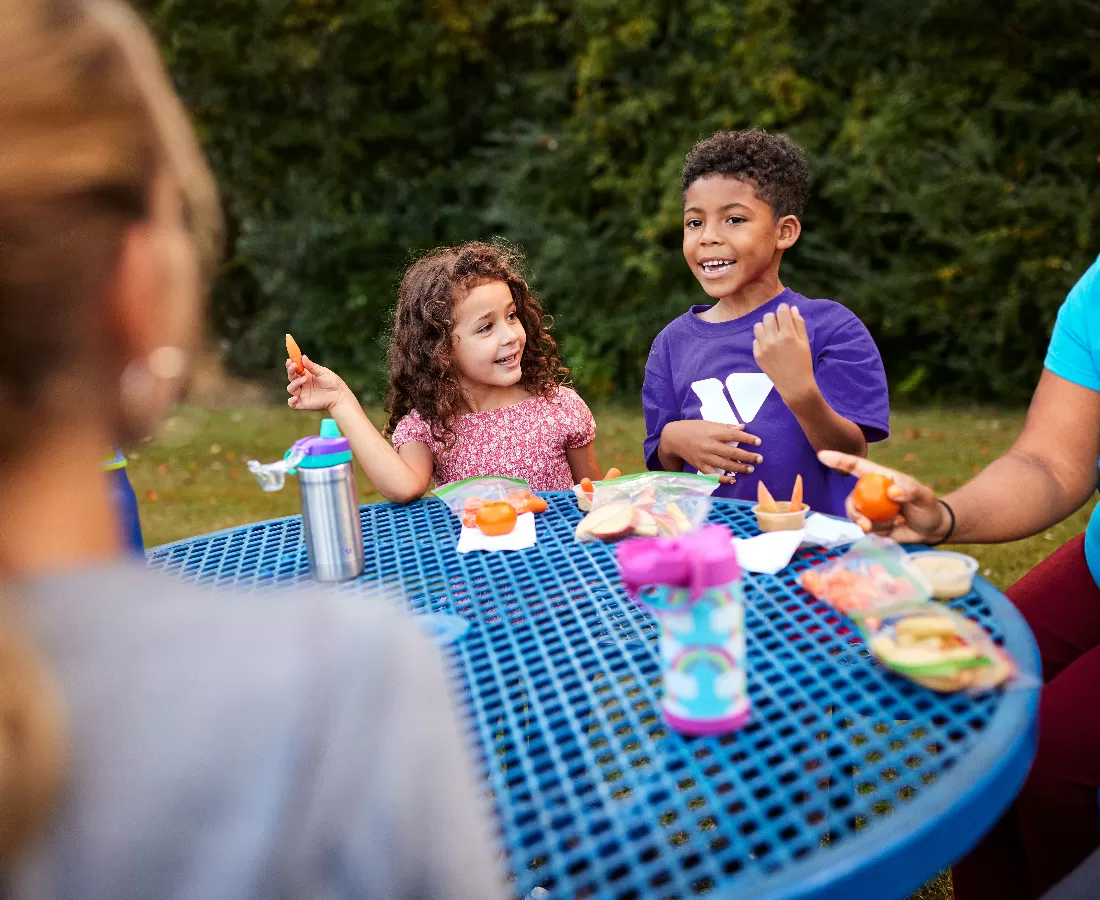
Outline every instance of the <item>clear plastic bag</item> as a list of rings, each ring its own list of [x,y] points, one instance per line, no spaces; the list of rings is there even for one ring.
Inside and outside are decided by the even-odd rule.
[[[530,491],[527,481],[499,476],[489,476],[466,479],[437,488],[434,492],[463,523],[464,527],[475,527],[476,512],[485,502],[496,501],[507,502],[516,509],[517,514],[541,512],[547,508],[546,501]]]
[[[698,529],[706,520],[711,508],[711,496],[720,484],[718,476],[684,473],[647,472],[595,483],[590,511],[576,528],[575,536],[578,541],[612,541],[628,537],[676,537]]]
[[[801,578],[802,586],[816,598],[830,604],[839,611],[857,620],[870,615],[884,616],[903,612],[929,602],[931,593],[925,580],[908,559],[908,554],[894,541],[870,534],[856,542],[844,555],[825,564],[806,571]]]
[[[929,602],[921,608],[886,617],[869,616],[860,621],[860,629],[871,652],[884,666],[917,683],[936,691],[945,693],[963,691],[978,692],[999,686],[1017,677],[1017,667],[1007,653],[997,646],[981,626],[947,607]]]

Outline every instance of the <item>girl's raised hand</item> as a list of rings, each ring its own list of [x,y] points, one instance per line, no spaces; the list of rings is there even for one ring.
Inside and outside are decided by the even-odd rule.
[[[873,524],[855,510],[852,496],[847,497],[846,508],[850,519],[866,531],[887,535],[899,543],[930,543],[943,537],[950,526],[950,516],[944,506],[939,503],[933,490],[906,474],[881,466],[866,459],[833,451],[822,451],[817,455],[822,464],[837,471],[857,476],[872,474],[882,474],[893,482],[886,495],[901,506],[898,517],[891,523]]]
[[[345,395],[348,389],[344,381],[334,372],[313,362],[308,357],[303,355],[304,374],[298,375],[295,363],[287,358],[286,367],[289,381],[288,388],[289,397],[288,404],[293,409],[316,411],[331,410]]]

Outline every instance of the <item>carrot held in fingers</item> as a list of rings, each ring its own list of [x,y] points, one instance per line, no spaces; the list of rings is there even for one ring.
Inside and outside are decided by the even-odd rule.
[[[291,334],[287,333],[285,336],[286,349],[289,357],[294,364],[299,375],[305,374],[305,368],[303,362],[303,356],[301,351]]]

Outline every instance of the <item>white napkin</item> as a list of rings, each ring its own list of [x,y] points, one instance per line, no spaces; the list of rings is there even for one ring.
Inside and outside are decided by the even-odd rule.
[[[747,539],[734,538],[734,543],[739,563],[743,569],[756,573],[774,575],[787,566],[799,546],[818,546],[831,549],[850,543],[863,537],[863,531],[853,523],[814,513],[808,517],[805,529],[766,533]]]
[[[804,535],[804,530],[765,533],[748,539],[734,538],[733,542],[738,561],[742,568],[751,572],[774,575],[786,567],[801,543]]]
[[[804,531],[803,546],[820,546],[828,549],[832,549],[861,539],[864,535],[862,529],[853,522],[838,519],[817,513],[809,515]]]
[[[520,550],[534,546],[537,539],[534,515],[528,512],[518,516],[515,528],[507,534],[498,536],[487,536],[476,528],[463,527],[457,546],[457,552],[464,553],[479,550],[491,551]]]

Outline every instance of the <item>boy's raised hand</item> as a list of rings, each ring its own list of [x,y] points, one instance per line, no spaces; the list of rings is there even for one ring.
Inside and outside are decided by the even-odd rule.
[[[714,423],[703,420],[677,420],[667,424],[662,431],[659,452],[667,469],[680,469],[679,463],[687,463],[703,474],[719,474],[724,483],[734,482],[736,474],[753,472],[755,466],[763,461],[762,455],[755,451],[732,446],[734,442],[756,447],[761,443],[759,438],[731,425]]]
[[[754,328],[753,355],[762,372],[770,378],[782,398],[788,402],[793,398],[801,398],[817,384],[814,377],[813,362],[805,322],[797,308],[784,303],[779,305],[775,313],[768,313]]]
[[[303,354],[304,373],[299,376],[294,361],[287,359],[286,366],[289,382],[287,391],[291,394],[287,404],[294,409],[314,411],[331,410],[345,395],[348,389],[344,381],[334,372],[315,363]]]

